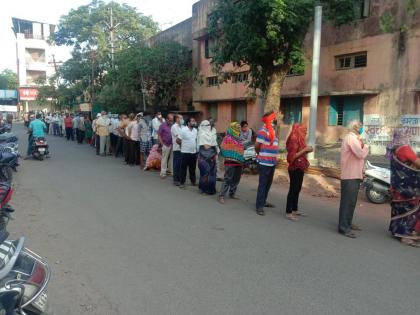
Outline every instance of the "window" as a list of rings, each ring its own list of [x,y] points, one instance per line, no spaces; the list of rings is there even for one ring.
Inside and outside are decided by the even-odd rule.
[[[216,103],[211,103],[208,105],[209,113],[210,117],[217,120],[218,116],[218,104]]]
[[[214,86],[218,85],[219,81],[218,82],[218,77],[216,76],[212,76],[214,77],[208,77],[207,80],[207,85],[210,86]]]
[[[361,4],[361,18],[365,18],[369,17],[370,13],[370,0],[360,0]]]
[[[342,97],[330,97],[329,116],[329,126],[346,126],[352,120],[363,120],[363,108],[364,98],[361,96],[346,96]]]
[[[356,68],[365,67],[367,66],[367,52],[362,52],[353,54],[346,55],[336,56],[336,69],[339,70]]]
[[[287,125],[291,125],[295,123],[300,123],[302,120],[302,98],[286,98],[281,100],[281,102],[280,109],[283,115],[283,123]]]
[[[210,39],[206,39],[204,43],[205,49],[204,54],[206,59],[211,59],[213,57],[213,53],[212,50],[214,45],[214,41]]]
[[[239,122],[247,120],[247,106],[246,102],[234,102],[232,108],[232,120],[235,121]]]
[[[241,72],[239,73],[233,73],[232,76],[232,83],[244,83],[248,81],[249,72]]]

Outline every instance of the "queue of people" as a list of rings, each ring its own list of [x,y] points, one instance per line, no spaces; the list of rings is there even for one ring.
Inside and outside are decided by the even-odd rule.
[[[138,165],[144,171],[156,170],[160,172],[160,178],[164,180],[171,176],[174,185],[182,189],[186,187],[188,175],[190,186],[197,186],[200,193],[210,195],[217,194],[216,184],[218,167],[218,161],[222,158],[224,162],[224,175],[218,195],[218,203],[225,204],[227,198],[233,200],[238,199],[237,192],[241,179],[244,162],[244,150],[252,141],[253,133],[246,122],[231,122],[221,143],[219,144],[213,118],[206,119],[198,123],[192,116],[185,119],[182,115],[169,113],[164,119],[160,111],[153,116],[143,113],[107,117],[107,112],[101,112],[91,124],[88,118],[81,115],[77,116],[67,114],[64,123],[67,140],[73,140],[73,131],[76,127],[76,139],[85,138],[87,142],[96,147],[96,154],[103,156],[112,155],[116,157],[123,156],[126,164],[132,166]],[[395,129],[394,138],[387,155],[391,161],[392,183],[392,217],[389,229],[391,234],[406,244],[420,247],[420,160],[410,147],[408,129]],[[341,156],[341,196],[339,208],[338,233],[350,238],[357,238],[355,232],[362,229],[353,222],[360,186],[363,180],[363,167],[370,148],[362,140],[363,127],[360,121],[351,121],[348,126],[348,132],[342,141]],[[268,112],[262,118],[263,125],[256,134],[255,149],[259,172],[258,186],[255,207],[256,214],[264,217],[266,208],[274,208],[268,197],[273,181],[279,153],[279,140],[276,132],[277,120],[275,112]],[[285,210],[286,219],[296,222],[307,215],[299,208],[299,198],[305,174],[310,165],[307,155],[314,149],[306,143],[307,127],[303,124],[294,124],[286,142],[288,169],[290,183]]]

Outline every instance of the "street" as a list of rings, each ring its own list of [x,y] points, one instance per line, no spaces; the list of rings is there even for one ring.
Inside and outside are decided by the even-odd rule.
[[[161,180],[158,173],[143,172],[137,167],[125,166],[122,159],[97,157],[91,146],[67,142],[62,138],[48,136],[52,158],[43,161],[23,160],[14,180],[16,192],[11,203],[16,211],[8,229],[13,237],[26,236],[27,246],[47,259],[54,270],[48,292],[54,315],[77,314],[177,314],[181,315],[194,314],[309,314],[318,315],[416,314],[420,308],[419,290],[420,282],[420,250],[401,245],[388,234],[389,205],[374,206],[362,200],[356,211],[355,222],[363,228],[355,240],[343,237],[336,232],[338,200],[327,200],[306,195],[302,196],[301,209],[309,215],[296,223],[284,219],[284,209],[287,186],[274,184],[268,199],[278,207],[268,210],[265,217],[258,217],[254,211],[257,177],[246,177],[239,187],[238,195],[242,200],[227,200],[226,205],[219,205],[215,196],[200,196],[197,188],[188,186],[185,192],[173,186],[170,179]],[[25,154],[27,141],[23,125],[16,123],[14,129],[19,136],[21,153]]]

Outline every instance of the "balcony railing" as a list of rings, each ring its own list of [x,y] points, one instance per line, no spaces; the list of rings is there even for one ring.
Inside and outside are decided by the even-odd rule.
[[[25,33],[24,36],[25,34],[25,39],[31,39],[46,40],[47,38],[46,36],[40,35],[36,35],[29,33]]]

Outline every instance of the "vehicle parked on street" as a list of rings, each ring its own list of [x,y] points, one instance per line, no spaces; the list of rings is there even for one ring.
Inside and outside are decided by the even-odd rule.
[[[0,182],[6,182],[10,184],[11,184],[13,177],[13,171],[17,171],[17,166],[19,166],[18,159],[18,154],[9,152],[0,152]]]
[[[258,169],[258,165],[256,159],[256,153],[254,144],[250,144],[245,148],[244,153],[244,157],[245,161],[244,166],[244,170],[248,170],[249,172],[253,174],[257,173]]]
[[[376,204],[381,204],[385,203],[391,199],[390,189],[391,173],[389,168],[380,167],[372,164],[368,161],[366,161],[365,168],[365,177],[363,185],[365,189],[366,196],[369,201]]]
[[[17,240],[7,240],[9,234],[7,231],[7,225],[11,217],[11,213],[14,211],[8,204],[14,191],[8,183],[0,183],[0,204],[1,208],[0,213],[0,314],[11,315],[39,315],[44,313],[47,309],[47,295],[46,291],[49,281],[51,273],[48,263],[40,256],[29,249],[24,247],[25,239],[23,236]]]
[[[33,140],[32,153],[33,157],[41,161],[46,157],[48,156],[49,152],[49,147],[47,142],[45,138],[36,138]]]

